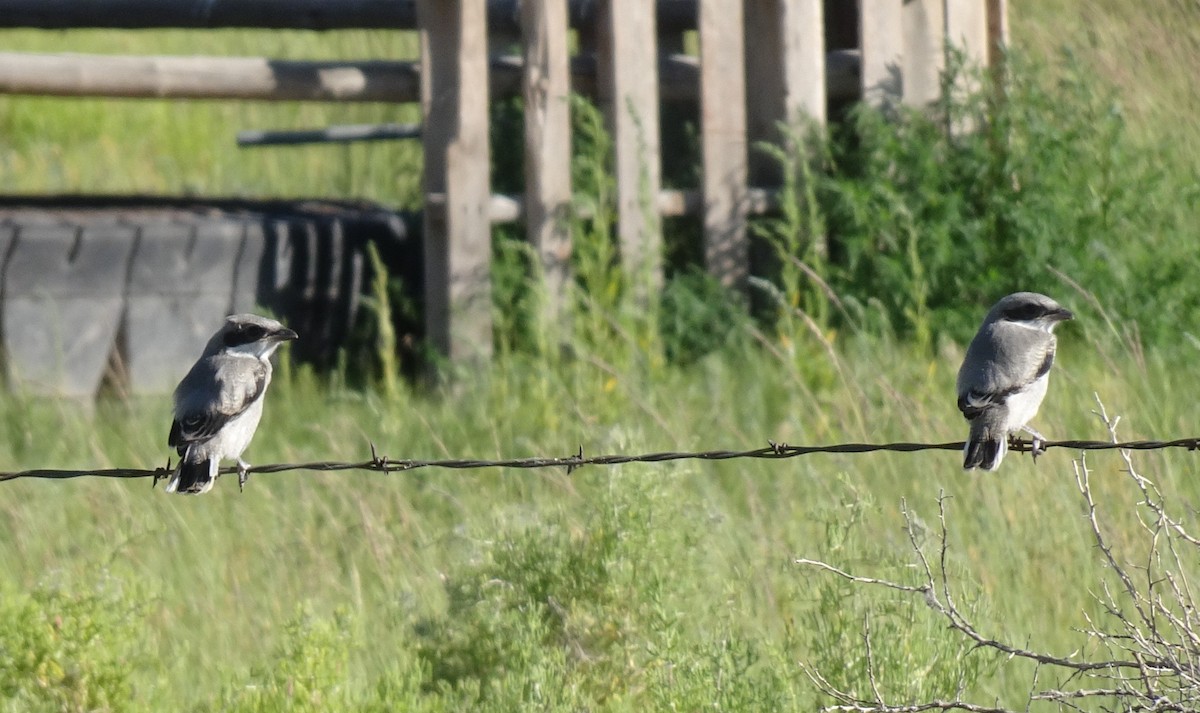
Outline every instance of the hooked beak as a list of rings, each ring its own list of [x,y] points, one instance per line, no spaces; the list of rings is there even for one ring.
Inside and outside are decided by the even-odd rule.
[[[1056,321],[1066,321],[1074,319],[1075,315],[1069,309],[1061,308],[1053,312],[1049,315]]]
[[[272,335],[273,340],[277,342],[291,341],[298,339],[298,334],[294,331],[288,328],[284,328],[277,331]]]

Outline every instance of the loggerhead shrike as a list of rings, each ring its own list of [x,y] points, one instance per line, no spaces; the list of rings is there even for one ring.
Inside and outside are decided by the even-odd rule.
[[[1045,295],[1028,292],[1018,292],[1002,298],[990,310],[968,348],[957,378],[958,407],[970,424],[970,432],[964,451],[964,469],[980,468],[991,471],[997,468],[1007,452],[1009,435],[1023,429],[1033,436],[1035,456],[1043,437],[1027,425],[1036,414],[1047,390],[1049,372],[1054,361],[1056,341],[1053,331],[1059,322],[1072,319],[1073,314]]]
[[[222,459],[237,459],[239,473],[239,487],[244,484],[248,466],[240,457],[254,435],[262,414],[264,396],[272,375],[271,356],[282,342],[296,339],[298,334],[274,320],[251,314],[230,315],[222,327],[208,342],[200,358],[182,380],[174,393],[174,418],[169,437],[169,445],[176,448],[181,458],[166,487],[168,493],[203,494],[213,487]]]

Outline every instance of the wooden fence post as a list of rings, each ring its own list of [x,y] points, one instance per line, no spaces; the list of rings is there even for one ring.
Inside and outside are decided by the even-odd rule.
[[[540,0],[521,3],[525,66],[523,85],[525,108],[525,215],[528,240],[540,256],[544,279],[545,303],[543,311],[547,324],[557,324],[562,313],[568,284],[571,247],[567,221],[571,197],[571,146],[568,20],[566,0]]]
[[[988,40],[988,52],[987,63],[993,85],[994,98],[999,101],[1003,101],[1006,96],[1007,86],[1006,55],[1009,39],[1009,31],[1007,13],[1007,0],[986,0],[987,4]]]
[[[903,52],[902,65],[903,89],[903,103],[915,107],[924,107],[937,100],[941,92],[941,74],[945,66],[945,0],[910,0],[904,4],[902,11]]]
[[[956,77],[956,90],[974,94],[980,91],[983,82],[979,73],[985,71],[989,56],[989,21],[987,0],[946,0],[945,11],[945,41],[962,54],[963,65],[962,70]],[[979,124],[970,116],[962,116],[952,121],[949,130],[955,134],[965,134],[977,130]]]
[[[822,0],[745,0],[745,34],[747,46],[755,49],[746,53],[746,85],[748,93],[748,140],[750,144],[750,182],[756,186],[773,186],[781,184],[780,166],[775,160],[754,148],[757,142],[769,142],[782,145],[787,137],[779,133],[780,122],[794,127],[803,116],[823,126],[827,112],[826,59]]]
[[[864,101],[875,106],[890,106],[896,104],[903,95],[902,59],[903,55],[902,16],[901,0],[859,0],[862,96]]]
[[[968,65],[986,66],[989,53],[989,45],[988,0],[945,0],[945,35],[948,42],[963,52]]]
[[[424,165],[424,227],[426,318],[428,339],[440,351],[454,360],[490,355],[492,344],[490,273],[491,237],[489,213],[490,197],[490,167],[488,113],[488,74],[486,0],[420,0],[418,7],[421,28]]]
[[[656,3],[645,0],[600,0],[596,21],[597,87],[600,103],[608,119],[614,145],[619,238],[623,263],[634,278],[641,298],[648,299],[657,294],[662,282],[660,217],[656,208],[661,181],[659,96],[656,21]]]
[[[1009,30],[1007,12],[1008,0],[986,0],[987,4],[989,48],[988,53],[988,65],[993,68],[1002,66],[1009,39]]]
[[[698,25],[701,72],[701,138],[703,154],[704,244],[705,263],[708,271],[726,287],[742,288],[749,273],[749,256],[747,234],[747,165],[745,45],[743,26],[743,0],[700,0]]]

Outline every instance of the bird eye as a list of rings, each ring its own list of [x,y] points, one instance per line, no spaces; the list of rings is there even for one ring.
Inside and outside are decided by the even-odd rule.
[[[1034,304],[1025,304],[1009,309],[1005,316],[1010,320],[1015,321],[1029,321],[1034,320],[1044,315],[1045,311],[1040,305]]]
[[[225,346],[232,347],[249,344],[263,339],[266,335],[266,331],[263,327],[251,324],[240,325],[226,334],[224,340]]]

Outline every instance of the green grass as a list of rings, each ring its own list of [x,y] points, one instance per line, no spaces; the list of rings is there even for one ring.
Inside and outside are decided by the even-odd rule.
[[[1175,150],[1174,157],[1194,171],[1200,145],[1200,133],[1193,118],[1200,109],[1200,99],[1193,90],[1193,68],[1200,53],[1200,8],[1193,3],[1167,0],[1139,3],[1105,0],[1085,4],[1070,0],[1017,0],[1010,5],[1012,43],[1020,50],[1049,61],[1058,61],[1065,49],[1094,70],[1094,76],[1119,90],[1122,107],[1139,137],[1168,142]]]
[[[268,711],[303,700],[351,706],[400,696],[436,711],[471,704],[509,711],[546,694],[548,710],[661,708],[729,696],[734,708],[778,702],[808,708],[815,699],[798,662],[813,662],[842,680],[860,681],[862,617],[870,611],[878,657],[894,690],[914,697],[951,695],[964,666],[972,693],[1018,703],[1030,670],[966,649],[918,602],[856,590],[789,563],[796,556],[815,557],[868,574],[913,579],[898,507],[903,498],[926,524],[935,522],[938,493],[949,495],[953,571],[984,632],[1063,654],[1080,647],[1084,613],[1100,615],[1085,586],[1106,576],[1085,529],[1068,452],[1054,451],[1038,462],[1012,455],[998,474],[962,474],[956,453],[809,456],[792,460],[590,467],[575,471],[417,471],[389,475],[293,473],[254,477],[243,495],[226,479],[209,498],[168,497],[142,481],[7,482],[0,511],[1,617],[0,660],[22,655],[26,639],[72,608],[84,610],[97,634],[80,632],[70,617],[46,648],[95,673],[88,681],[119,710],[228,706]],[[711,357],[687,369],[614,376],[595,364],[512,361],[459,385],[455,398],[405,391],[393,401],[317,388],[304,372],[274,384],[263,428],[249,454],[254,462],[364,458],[371,442],[392,458],[505,457],[571,453],[580,443],[587,454],[762,445],[768,439],[797,443],[960,439],[965,429],[951,397],[959,349],[926,358],[897,345],[848,341],[835,366],[800,334],[796,354],[779,358],[748,349]],[[1124,418],[1123,435],[1133,438],[1188,434],[1194,415],[1184,394],[1196,387],[1200,372],[1185,362],[1112,372],[1098,349],[1125,356],[1095,325],[1072,325],[1038,426],[1055,437],[1103,438],[1103,428],[1091,414],[1093,391]],[[152,466],[165,461],[166,399],[102,407],[92,416],[60,404],[8,401],[0,459],[12,467]],[[1090,455],[1104,515],[1119,527],[1119,544],[1139,542],[1133,502],[1115,454]],[[1146,473],[1184,504],[1199,497],[1186,451],[1138,456]],[[846,378],[813,388],[806,371],[824,360]],[[53,701],[65,685],[29,686],[29,701]],[[24,674],[4,666],[0,692]],[[722,690],[720,681],[732,675],[745,690]]]

